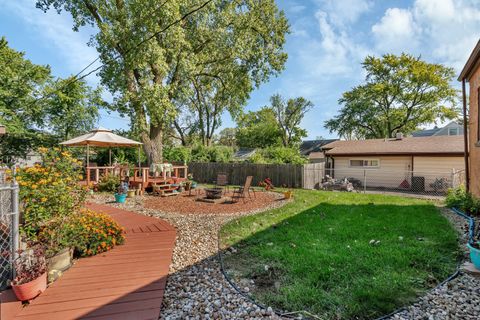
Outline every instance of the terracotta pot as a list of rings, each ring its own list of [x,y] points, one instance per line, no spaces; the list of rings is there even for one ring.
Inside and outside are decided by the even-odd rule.
[[[19,285],[12,285],[12,288],[18,300],[23,301],[31,300],[36,297],[41,293],[46,290],[47,286],[47,274],[46,272],[34,280],[30,281],[30,282]]]

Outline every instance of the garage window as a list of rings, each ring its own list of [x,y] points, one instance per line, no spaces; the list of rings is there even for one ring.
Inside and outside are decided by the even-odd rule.
[[[350,167],[361,168],[375,168],[379,167],[379,160],[377,159],[350,159]]]

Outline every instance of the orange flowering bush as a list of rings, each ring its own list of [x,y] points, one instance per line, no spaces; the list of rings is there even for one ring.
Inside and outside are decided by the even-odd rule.
[[[53,220],[70,215],[78,211],[85,201],[86,193],[86,189],[78,184],[78,181],[82,179],[81,174],[81,163],[72,157],[69,152],[63,151],[58,148],[49,149],[40,147],[39,151],[42,157],[42,163],[31,167],[23,168],[19,168],[16,175],[16,178],[20,186],[20,197],[23,208],[23,222],[21,226],[21,232],[30,240],[36,240],[41,228]]]
[[[76,256],[91,256],[111,249],[116,245],[124,243],[124,231],[122,227],[109,216],[105,214],[96,212],[86,209],[81,209],[80,211],[64,219],[60,219],[53,221],[41,230],[38,237],[39,241],[46,244],[49,249],[54,253],[59,250],[55,250],[55,246],[68,247],[74,248]]]
[[[70,217],[67,228],[71,229],[72,235],[72,245],[75,249],[76,253],[81,256],[91,256],[109,250],[115,246],[124,242],[124,229],[107,214],[99,213],[86,209],[82,209],[80,212]]]

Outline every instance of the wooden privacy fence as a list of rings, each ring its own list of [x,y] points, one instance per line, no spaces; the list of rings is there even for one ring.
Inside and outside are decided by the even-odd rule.
[[[203,183],[212,183],[216,178],[218,173],[226,173],[228,177],[228,183],[234,185],[243,185],[247,176],[253,176],[253,185],[256,186],[267,177],[270,178],[275,186],[283,186],[295,188],[303,188],[304,165],[286,164],[263,164],[241,163],[200,163],[196,162],[189,164],[189,172],[193,174],[194,180]]]

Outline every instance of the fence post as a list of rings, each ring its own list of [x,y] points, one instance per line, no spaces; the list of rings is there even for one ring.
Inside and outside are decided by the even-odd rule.
[[[455,188],[456,187],[455,184],[456,184],[455,181],[455,174],[456,176],[455,170],[456,169],[452,168],[451,175],[451,181],[450,186],[451,188]]]
[[[366,193],[366,185],[367,181],[366,170],[364,170],[364,184],[363,182],[364,188],[364,193]]]
[[[13,166],[12,171],[12,244],[13,258],[15,261],[18,257],[19,241],[19,187],[18,183],[15,178],[16,170],[15,166]]]

